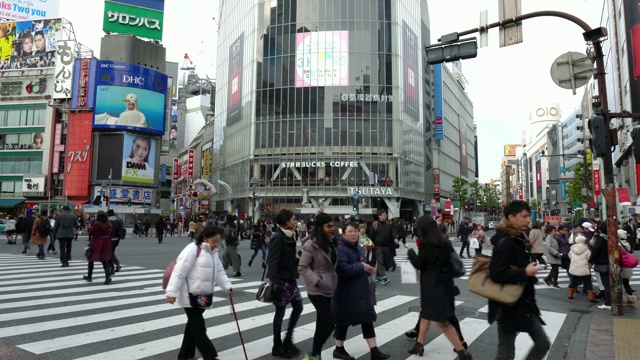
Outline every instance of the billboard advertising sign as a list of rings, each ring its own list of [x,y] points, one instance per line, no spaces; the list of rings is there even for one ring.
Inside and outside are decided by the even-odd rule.
[[[104,189],[98,186],[94,187],[92,199],[99,195],[104,196],[109,190],[109,199],[110,203],[116,202],[127,203],[130,199],[133,204],[147,204],[151,203],[152,197],[152,189],[138,187],[120,186],[112,186],[108,189]]]
[[[459,117],[459,127],[460,161],[460,177],[464,179],[468,178],[468,154],[467,147],[468,143],[467,138],[467,125],[465,120],[461,117]]]
[[[59,8],[59,0],[42,0],[36,1],[14,0],[5,0],[0,2],[0,18],[4,19],[19,20],[40,20],[50,18],[54,18],[58,16]]]
[[[26,130],[24,132],[16,133],[0,134],[0,151],[11,150],[42,150],[44,143],[44,133],[39,131],[30,131]]]
[[[69,124],[67,132],[66,150],[64,174],[64,192],[66,196],[88,198],[89,194],[89,186],[91,170],[92,142],[92,114],[87,112],[69,112]]]
[[[60,154],[64,152],[65,145],[61,144],[62,134],[62,123],[57,123],[55,126],[54,143],[53,150],[54,150],[53,154],[51,170],[54,175],[60,172],[59,165],[60,167]]]
[[[95,88],[94,128],[131,130],[163,135],[165,131],[165,117],[167,86],[167,75],[151,69],[136,65],[112,61],[98,61],[95,79],[96,90]]]
[[[57,58],[55,70],[53,89],[53,99],[67,99],[71,97],[71,88],[73,80],[74,62],[74,55],[76,44],[76,42],[71,40],[59,40],[57,46],[56,54]]]
[[[162,40],[163,24],[163,17],[164,13],[160,11],[108,1],[105,1],[105,7],[103,21],[103,31],[124,34],[130,34],[149,39]]]
[[[51,68],[56,66],[56,53],[58,45],[62,32],[62,22],[60,18],[44,20],[9,22],[0,23],[0,71],[21,70],[37,68]]]
[[[190,184],[193,180],[194,172],[194,163],[195,151],[192,149],[190,149],[188,153],[188,176],[189,182]]]
[[[44,194],[45,190],[45,176],[33,176],[25,175],[23,179],[22,186],[22,191],[23,195],[36,196],[40,196]]]
[[[295,87],[330,86],[344,86],[348,85],[349,53],[349,36],[348,31],[319,31],[315,32],[296,33],[296,72]]]
[[[504,147],[504,156],[507,157],[516,157],[517,153],[517,148],[522,147],[522,145],[520,144],[505,144]]]
[[[75,59],[72,91],[71,98],[71,109],[83,109],[87,108],[92,109],[94,104],[95,86],[95,75],[97,60],[85,58],[83,59]]]
[[[210,174],[211,164],[211,155],[210,151],[205,151],[203,155],[203,178],[208,179]]]
[[[236,123],[242,118],[242,81],[244,37],[244,33],[241,33],[239,37],[230,45],[229,52],[229,70],[228,93],[227,118],[227,127]]]
[[[601,187],[601,182],[600,171],[599,162],[595,159],[592,164],[593,179],[594,189],[594,194],[598,196],[602,194]]]
[[[154,177],[156,140],[145,136],[130,134],[124,134],[123,158],[122,167],[122,181],[155,184]]]
[[[402,26],[403,39],[402,37],[403,55],[403,62],[404,64],[402,74],[404,78],[402,82],[404,86],[404,111],[415,120],[417,121],[419,117],[419,85],[421,82],[418,63],[418,52],[421,48],[418,44],[418,39],[416,34],[404,20]]]
[[[542,180],[541,175],[542,177],[541,168],[541,153],[538,153],[536,156],[535,168],[536,178],[536,186],[538,198],[541,198],[542,194]]]
[[[626,31],[627,39],[627,48],[629,72],[629,86],[631,106],[631,112],[640,112],[640,13],[637,1],[623,0],[623,4],[625,16]]]
[[[111,0],[111,2],[123,4],[144,8],[151,9],[159,11],[164,11],[164,0]]]
[[[162,164],[161,167],[161,175],[160,173],[161,178],[161,182],[165,182],[166,180],[167,165],[166,164]]]
[[[443,102],[443,89],[442,64],[438,64],[433,66],[434,75],[433,79],[434,83],[434,103],[435,115],[434,113],[435,129],[434,136],[435,140],[444,140],[444,115],[443,111],[444,107]]]

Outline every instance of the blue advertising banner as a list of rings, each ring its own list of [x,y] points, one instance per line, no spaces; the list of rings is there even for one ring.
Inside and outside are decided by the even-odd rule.
[[[165,182],[166,180],[166,174],[167,166],[166,164],[162,164],[161,167],[161,182]]]
[[[442,64],[438,64],[433,66],[434,74],[433,80],[434,82],[434,106],[435,112],[434,117],[435,129],[434,136],[435,140],[444,140],[444,125],[443,102],[443,89]]]
[[[144,8],[151,9],[159,11],[164,11],[164,0],[109,0],[112,2],[129,5]]]
[[[95,73],[98,60],[86,58],[84,59],[76,59],[74,63],[73,81],[71,99],[71,109],[91,109],[94,107],[95,89]]]
[[[566,201],[566,182],[565,180],[561,180],[561,201],[564,202]]]
[[[168,78],[165,74],[145,67],[114,61],[98,61],[95,77],[95,88],[94,128],[130,130],[165,135],[165,113],[168,88]]]

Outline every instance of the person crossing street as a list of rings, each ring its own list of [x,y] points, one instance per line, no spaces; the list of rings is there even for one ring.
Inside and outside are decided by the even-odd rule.
[[[66,205],[62,207],[62,213],[57,217],[53,231],[56,235],[57,239],[59,242],[61,267],[69,267],[69,263],[71,259],[71,253],[72,243],[76,230],[79,228],[76,215],[72,214],[69,206]]]

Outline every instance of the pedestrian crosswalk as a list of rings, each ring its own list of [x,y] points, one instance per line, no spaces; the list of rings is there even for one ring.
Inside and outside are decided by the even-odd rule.
[[[181,308],[166,303],[164,293],[160,286],[163,270],[126,265],[110,285],[102,285],[101,272],[95,271],[96,282],[88,283],[81,279],[86,272],[86,262],[73,260],[69,268],[61,269],[57,259],[48,259],[36,262],[31,256],[0,254],[0,340],[33,354],[51,359],[100,360],[175,359],[182,340],[186,316]],[[254,296],[261,281],[246,279],[233,279],[235,308],[244,337],[249,359],[271,359],[273,309],[272,305],[256,301]],[[418,295],[403,295],[378,287],[376,335],[378,346],[388,352],[394,351],[392,358],[407,358],[406,349],[411,345],[403,333],[413,327],[418,317],[419,305]],[[204,313],[208,334],[218,350],[220,359],[236,360],[244,358],[228,298],[218,287],[215,293],[214,308]],[[315,327],[315,310],[308,300],[304,287],[300,287],[305,305],[295,333],[295,341],[302,350],[310,350]],[[481,311],[478,316],[460,317],[464,335],[472,350],[475,339],[494,334]],[[456,359],[448,342],[438,331],[430,333],[427,339],[425,359]],[[358,359],[368,358],[369,350],[358,328],[351,328],[345,344],[350,353]],[[555,336],[564,322],[564,314],[554,315],[556,322],[550,336]],[[322,354],[323,358],[332,359],[333,343],[328,341]],[[455,306],[465,306],[461,300]],[[290,317],[288,310],[284,321]]]

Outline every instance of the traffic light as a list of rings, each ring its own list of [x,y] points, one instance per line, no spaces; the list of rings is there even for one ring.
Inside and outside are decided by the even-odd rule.
[[[132,203],[130,197],[127,202],[127,206],[129,206],[130,207]]]
[[[358,208],[357,205],[354,204],[353,207],[353,212],[357,212]]]
[[[602,157],[607,156],[610,152],[605,143],[605,138],[610,135],[607,133],[610,131],[607,125],[603,116],[597,115],[588,121],[589,130],[592,136],[590,140],[590,146],[593,152],[596,157]]]

